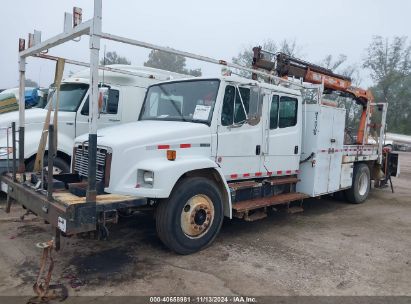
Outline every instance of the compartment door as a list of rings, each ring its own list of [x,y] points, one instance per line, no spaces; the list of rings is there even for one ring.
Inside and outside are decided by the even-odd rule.
[[[327,193],[328,191],[330,171],[331,151],[332,126],[333,124],[333,112],[330,108],[322,106],[320,110],[319,117],[318,140],[318,151],[316,151],[316,170],[314,187],[314,191],[315,195],[319,195]]]
[[[328,192],[334,192],[339,190],[340,186],[341,173],[342,159],[342,154],[344,136],[345,116],[345,111],[342,109],[332,109],[333,114],[332,133],[330,137],[330,145],[331,149],[330,158],[330,165],[328,185]]]

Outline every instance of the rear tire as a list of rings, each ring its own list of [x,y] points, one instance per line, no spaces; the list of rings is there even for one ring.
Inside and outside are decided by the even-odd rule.
[[[168,199],[161,200],[156,209],[156,223],[157,233],[162,242],[169,248],[179,254],[190,254],[200,250],[211,244],[217,235],[222,225],[223,219],[223,206],[220,192],[214,182],[202,177],[193,177],[179,182]]]
[[[355,165],[353,175],[353,183],[351,188],[347,189],[345,193],[348,201],[354,204],[359,204],[364,202],[368,197],[371,185],[370,171],[368,166],[364,163],[360,163]]]

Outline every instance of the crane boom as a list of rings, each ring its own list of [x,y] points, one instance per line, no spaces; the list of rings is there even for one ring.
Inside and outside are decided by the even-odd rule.
[[[338,91],[352,96],[358,102],[366,106],[369,102],[373,100],[373,97],[370,91],[352,86],[352,82],[351,78],[343,75],[336,74],[331,70],[291,56],[284,53],[277,53],[275,54],[265,51],[260,47],[253,47],[253,68],[258,69],[263,69],[272,72],[274,71],[277,76],[282,77],[294,77],[303,79],[303,81],[315,84],[324,84],[325,89]]]
[[[348,97],[352,97],[356,102],[362,105],[363,109],[361,116],[357,137],[357,143],[361,145],[364,141],[364,136],[366,124],[366,118],[368,109],[373,99],[371,91],[352,86],[352,82],[351,78],[343,75],[336,74],[331,70],[291,56],[284,53],[273,53],[265,51],[260,47],[253,47],[253,58],[252,67],[255,69],[263,69],[269,71],[270,73],[274,72],[276,76],[283,77],[294,77],[302,79],[305,82],[316,84],[323,84],[325,90],[332,91],[337,91]],[[256,74],[254,74],[252,79],[256,79]]]

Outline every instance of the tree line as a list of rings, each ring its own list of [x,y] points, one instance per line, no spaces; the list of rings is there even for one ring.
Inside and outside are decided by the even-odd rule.
[[[411,45],[406,37],[384,38],[380,36],[374,36],[369,45],[364,51],[364,56],[361,62],[349,65],[347,56],[343,54],[336,56],[331,54],[324,57],[321,61],[316,63],[335,72],[351,78],[354,86],[361,86],[361,69],[365,69],[369,74],[372,84],[370,88],[377,102],[388,103],[387,124],[387,130],[391,132],[411,135],[411,90]],[[144,62],[144,66],[168,70],[173,72],[197,76],[201,76],[201,69],[187,69],[185,57],[171,54],[160,51],[152,50],[149,54],[148,59]],[[261,43],[262,48],[267,51],[275,53],[280,51],[292,56],[301,57],[303,49],[295,40],[284,40],[279,43],[269,39]],[[252,44],[241,50],[237,55],[232,58],[233,62],[250,68],[252,60]],[[115,52],[107,52],[105,57],[101,60],[100,64],[132,64],[127,58],[120,56]],[[351,101],[343,98],[338,101],[344,105],[347,111],[347,121],[358,120],[356,113],[361,110]],[[249,73],[242,71],[234,71],[240,75],[248,77]]]

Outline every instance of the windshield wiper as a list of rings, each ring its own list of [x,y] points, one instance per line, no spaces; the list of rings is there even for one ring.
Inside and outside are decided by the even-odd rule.
[[[202,123],[208,125],[209,125],[209,122],[204,120],[196,119],[190,119],[189,122],[198,123]],[[186,119],[185,121],[187,121]]]

